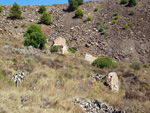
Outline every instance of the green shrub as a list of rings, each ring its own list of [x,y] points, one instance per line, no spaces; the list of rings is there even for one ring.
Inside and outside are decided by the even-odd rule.
[[[95,7],[94,11],[98,11],[100,9],[97,7]]]
[[[129,0],[121,0],[120,4],[127,4]]]
[[[75,11],[75,17],[78,18],[82,18],[84,15],[83,11],[79,8]]]
[[[78,5],[82,5],[83,4],[83,0],[77,0],[78,4]]]
[[[10,18],[23,19],[22,15],[21,17],[22,13],[19,5],[15,2],[13,5],[13,6],[10,10]]]
[[[99,26],[101,23],[99,20],[96,24]]]
[[[72,48],[69,48],[69,50],[73,53],[77,52]]]
[[[101,35],[106,35],[107,33],[103,31],[102,33],[101,31]]]
[[[0,14],[2,11],[2,6],[0,6]]]
[[[42,14],[42,13],[46,11],[46,9],[44,5],[40,6],[40,7],[38,11],[38,13]]]
[[[99,32],[103,32],[104,31],[102,27],[101,29],[100,27]]]
[[[130,27],[134,25],[133,24],[131,21],[129,24]]]
[[[136,6],[137,5],[137,1],[135,0],[129,0],[128,5],[130,7]]]
[[[18,25],[15,25],[14,28],[18,28]]]
[[[41,28],[41,27],[36,24],[31,24],[28,28],[24,35],[26,37],[30,37],[30,34],[34,32],[42,33]]]
[[[118,12],[117,12],[112,15],[114,16],[118,16]]]
[[[131,68],[135,70],[141,70],[141,64],[138,62],[134,62],[130,65],[130,69]]]
[[[53,24],[53,22],[49,13],[48,12],[44,12],[41,16],[40,18],[40,22],[47,25]]]
[[[92,19],[92,17],[88,16],[86,20],[87,21],[91,21]]]
[[[32,46],[36,48],[38,48],[42,50],[45,49],[45,45],[47,41],[46,42],[46,38],[42,33],[36,32],[32,32],[29,37],[26,38],[24,42],[24,45],[27,46]]]
[[[126,24],[127,25],[124,25],[123,29],[126,30],[130,27]]]
[[[20,26],[23,27],[27,27],[25,23],[24,23]]]
[[[130,11],[129,15],[131,16],[137,13],[135,12],[137,11],[133,10],[131,11]]]
[[[101,58],[97,58],[92,64],[92,65],[97,67],[100,68],[106,68],[104,67],[114,68],[118,66],[108,57],[99,57]]]
[[[139,21],[142,22],[143,20],[143,18],[140,18]]]
[[[119,16],[117,16],[116,15],[115,20],[118,20],[119,18]]]
[[[113,19],[112,24],[116,24],[117,22],[118,21],[114,20]]]
[[[73,11],[77,9],[78,7],[78,1],[76,0],[68,0],[69,4],[68,8],[66,9],[69,11]]]
[[[53,53],[54,52],[58,52],[58,47],[56,46],[54,46],[50,48],[50,52]]]

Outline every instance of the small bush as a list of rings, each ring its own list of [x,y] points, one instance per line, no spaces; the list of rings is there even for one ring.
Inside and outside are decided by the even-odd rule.
[[[121,0],[120,4],[127,4],[129,0]]]
[[[143,18],[140,18],[139,21],[142,22],[143,20]]]
[[[23,27],[27,27],[25,23],[24,23],[20,26]]]
[[[18,25],[15,25],[14,28],[18,28]]]
[[[69,4],[68,8],[66,9],[69,11],[73,11],[77,9],[78,7],[78,1],[76,0],[68,0]]]
[[[97,7],[95,7],[94,11],[98,11],[100,9]]]
[[[117,16],[116,15],[115,20],[118,20],[119,18],[119,16]]]
[[[0,6],[0,14],[2,11],[2,6]]]
[[[129,24],[130,27],[134,25],[133,24],[131,21]]]
[[[114,20],[113,19],[112,24],[116,24],[117,22],[118,21]]]
[[[101,26],[101,22],[99,20],[96,24],[99,26],[100,24]]]
[[[113,17],[114,16],[118,16],[118,12],[114,13]]]
[[[72,48],[69,48],[69,50],[73,53],[77,52]]]
[[[58,47],[56,46],[54,46],[50,48],[50,51],[51,53],[58,52]]]
[[[88,16],[86,20],[87,21],[91,21],[92,19],[92,17]]]
[[[141,64],[139,62],[135,62],[131,64],[130,67],[131,68],[135,70],[141,70]]]
[[[75,17],[78,18],[82,18],[84,15],[83,11],[79,8],[75,11]]]
[[[149,68],[150,66],[146,64],[143,64],[143,68]]]
[[[106,35],[107,33],[103,31],[102,33],[101,31],[101,35]]]
[[[38,13],[42,14],[42,13],[46,11],[46,9],[44,5],[40,6],[40,7],[38,11]]]
[[[100,68],[106,68],[104,67],[114,68],[118,66],[108,57],[99,57],[101,58],[97,58],[92,64],[92,65],[97,67]]]
[[[137,13],[135,12],[137,11],[133,10],[131,11],[130,11],[129,15],[131,16]]]
[[[77,0],[78,4],[78,5],[82,5],[83,4],[83,0]]]
[[[137,5],[137,1],[135,0],[129,0],[128,5],[130,7],[136,6]]]
[[[102,27],[101,29],[100,27],[99,32],[103,32],[104,31]]]
[[[10,10],[10,18],[23,19],[23,17],[21,15],[22,13],[19,5],[15,2],[13,5],[13,6]]]
[[[124,25],[123,29],[126,30],[130,27],[126,24],[127,25]]]
[[[53,22],[49,13],[48,12],[44,12],[40,18],[40,22],[47,25],[53,24]]]

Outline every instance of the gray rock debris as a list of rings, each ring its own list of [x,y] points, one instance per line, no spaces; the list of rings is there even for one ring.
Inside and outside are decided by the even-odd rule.
[[[90,113],[125,113],[125,111],[121,111],[116,109],[111,106],[109,106],[106,104],[97,100],[92,100],[88,101],[83,98],[77,98],[79,99],[75,99],[75,106],[76,104],[79,105],[85,112]]]

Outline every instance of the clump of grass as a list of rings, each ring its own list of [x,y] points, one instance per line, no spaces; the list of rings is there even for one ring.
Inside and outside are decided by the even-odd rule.
[[[118,20],[119,18],[119,16],[117,16],[116,15],[115,20]]]
[[[77,52],[72,48],[69,48],[69,50],[73,53]]]
[[[126,30],[130,27],[126,24],[127,25],[124,25],[123,29]]]
[[[87,21],[91,21],[92,19],[92,17],[88,16],[86,20]]]
[[[142,22],[143,20],[143,18],[140,18],[139,21]]]
[[[98,11],[100,9],[97,7],[95,7],[94,11]]]
[[[131,21],[129,24],[130,27],[134,25],[133,24]]]
[[[99,21],[95,24],[97,24],[97,26],[101,25],[101,22]]]
[[[20,26],[23,27],[27,27],[25,23],[24,23]]]
[[[118,21],[114,20],[113,19],[112,24],[116,24],[117,22]]]
[[[122,5],[127,4],[129,0],[121,0],[120,4]]]
[[[99,32],[103,32],[104,31],[102,27],[101,29],[100,27]]]
[[[103,31],[102,33],[101,31],[101,35],[107,35],[107,33]]]
[[[130,69],[131,68],[138,71],[139,70],[141,70],[141,64],[138,62],[134,62],[130,65]]]
[[[14,28],[18,28],[20,26],[16,25],[15,24]]]
[[[117,12],[112,15],[114,16],[118,16],[118,12]]]
[[[130,11],[129,15],[131,16],[136,14],[136,12],[137,11],[133,10],[131,11]]]

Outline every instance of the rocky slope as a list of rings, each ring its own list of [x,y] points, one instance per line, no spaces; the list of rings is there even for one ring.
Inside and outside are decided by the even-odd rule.
[[[47,37],[49,41],[48,46],[50,46],[53,40],[60,36],[66,38],[68,45],[76,49],[76,50],[80,50],[85,53],[91,53],[97,56],[108,56],[116,60],[127,62],[141,61],[141,62],[149,64],[150,62],[149,58],[150,56],[150,34],[149,30],[150,22],[150,12],[149,14],[150,7],[150,3],[148,0],[142,1],[143,0],[138,0],[138,5],[130,8],[120,4],[120,0],[107,0],[103,1],[92,1],[86,2],[79,7],[83,10],[84,14],[83,19],[74,19],[74,12],[67,12],[66,10],[68,5],[60,5],[46,6],[48,12],[50,13],[55,24],[50,26],[41,25],[44,33]],[[11,20],[6,18],[9,16],[9,10],[11,6],[3,6],[4,11],[0,14],[1,18],[0,21],[0,32],[4,37],[6,35],[10,37],[18,38],[19,40],[23,40],[23,34],[27,28],[20,27],[24,22],[27,26],[32,23],[39,23],[40,14],[38,14],[38,10],[39,6],[22,6],[21,8],[23,13],[22,15],[26,18],[22,20]],[[116,16],[112,16],[117,12],[119,17],[117,24],[111,24],[115,17]],[[123,26],[130,23],[131,22],[134,24],[127,30],[123,30]],[[102,35],[98,32],[99,28],[103,28],[107,35]],[[92,16],[92,21],[84,22],[88,16]],[[99,7],[99,11],[94,11],[94,7]],[[16,30],[14,27],[16,24],[20,26]],[[132,12],[136,13],[133,15],[128,15]],[[98,26],[96,23],[98,22],[102,24]],[[142,21],[138,20],[141,19]]]

